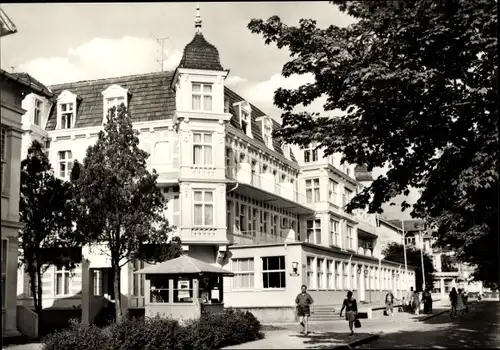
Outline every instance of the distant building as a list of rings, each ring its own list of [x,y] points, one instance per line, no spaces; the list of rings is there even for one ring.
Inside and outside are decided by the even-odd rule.
[[[401,239],[401,230],[386,221],[379,226],[375,216],[359,210],[349,215],[343,208],[370,177],[365,169],[340,162],[340,155],[324,157],[323,151],[312,144],[302,150],[272,138],[272,131],[281,125],[244,98],[224,85],[228,72],[221,64],[218,50],[201,34],[201,20],[197,19],[195,36],[186,46],[180,64],[174,72],[160,72],[62,84],[51,86],[55,98],[44,99],[34,95],[24,101],[29,111],[23,120],[25,150],[33,137],[43,140],[57,177],[68,180],[74,159],[83,160],[87,147],[94,144],[110,107],[124,102],[132,116],[133,127],[139,131],[140,147],[151,154],[146,166],[159,172],[158,185],[169,201],[166,217],[177,227],[175,234],[181,237],[186,254],[209,263],[223,266],[236,274],[235,278],[226,278],[219,299],[227,306],[251,310],[262,320],[293,320],[295,316],[294,297],[304,283],[319,305],[340,304],[348,290],[353,290],[359,301],[381,301],[388,289],[401,294],[414,284],[414,269],[409,267],[409,285],[403,283],[404,267],[399,263],[384,260],[380,254],[384,244]],[[89,263],[81,264],[73,273],[51,266],[43,276],[44,307],[61,308],[81,307],[84,321],[90,322],[103,306],[104,294],[113,299],[110,259],[92,247],[83,247],[83,256]],[[121,283],[124,307],[139,313],[151,291],[144,289],[144,277],[132,273],[144,267],[144,262],[136,261],[122,268]],[[21,274],[18,290],[20,305],[31,305],[27,276]]]

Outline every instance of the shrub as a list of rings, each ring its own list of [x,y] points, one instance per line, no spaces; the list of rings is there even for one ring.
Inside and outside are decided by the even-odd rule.
[[[72,319],[69,323],[69,328],[61,331],[57,331],[54,333],[47,336],[44,340],[43,350],[73,350],[77,349],[94,350],[102,350],[106,348],[106,344],[108,339],[102,330],[94,325],[86,326],[81,325],[78,320]]]
[[[134,318],[125,320],[119,324],[112,324],[102,329],[95,326],[83,326],[76,320],[72,320],[68,329],[56,332],[45,339],[43,350],[72,350],[76,349],[85,350],[156,350],[170,349],[175,350],[209,350],[238,344],[262,338],[260,322],[249,312],[236,311],[229,309],[220,314],[203,314],[200,319],[187,321],[183,327],[178,321],[167,318]]]
[[[183,333],[178,321],[167,318],[155,317],[157,318],[134,318],[128,319],[119,324],[112,325],[109,330],[110,334],[107,350],[117,350],[140,349],[148,350],[171,349],[182,349],[182,338]]]
[[[262,333],[260,332],[261,326],[260,322],[249,312],[235,311],[231,309],[226,309],[222,314],[203,314],[200,319],[188,321],[184,328],[183,333],[184,350],[198,349],[203,350],[218,349],[227,346],[235,345],[262,338]]]

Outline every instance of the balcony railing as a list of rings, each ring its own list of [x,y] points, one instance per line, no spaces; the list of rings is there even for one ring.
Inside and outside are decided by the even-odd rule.
[[[298,193],[296,189],[296,183],[288,182],[277,182],[274,175],[271,173],[259,173],[251,169],[251,165],[248,163],[240,163],[233,166],[226,166],[226,177],[241,183],[248,184],[292,201],[297,202],[303,205],[311,204],[313,203],[308,203],[306,196]]]
[[[234,233],[228,233],[228,237],[229,241],[233,244],[239,245],[262,244],[278,244],[298,242],[295,238],[295,231],[291,230],[283,230],[282,234],[273,234],[257,231],[246,231]]]

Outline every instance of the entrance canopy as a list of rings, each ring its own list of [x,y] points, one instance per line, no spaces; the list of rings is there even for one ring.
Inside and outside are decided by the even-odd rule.
[[[138,274],[176,274],[180,275],[185,274],[195,274],[204,273],[217,274],[227,276],[234,276],[233,272],[221,268],[193,258],[185,255],[155,265],[149,266],[133,273]]]

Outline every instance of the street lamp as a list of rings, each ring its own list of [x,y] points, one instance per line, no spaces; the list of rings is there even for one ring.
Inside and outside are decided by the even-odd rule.
[[[299,263],[297,262],[292,262],[292,268],[293,272],[289,275],[294,276],[299,276],[298,269],[298,267]]]

